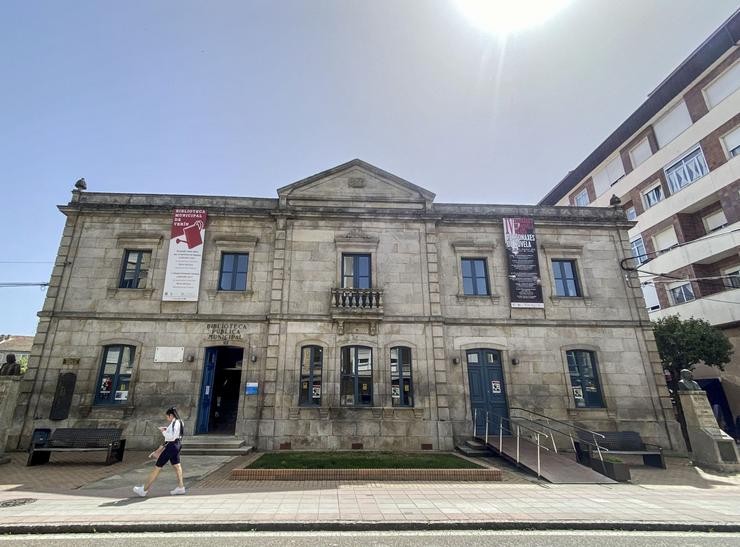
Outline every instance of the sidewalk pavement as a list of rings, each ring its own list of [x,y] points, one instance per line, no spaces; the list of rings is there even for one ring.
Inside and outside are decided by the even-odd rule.
[[[691,466],[686,459],[668,458],[668,471],[636,465],[632,469],[632,484],[592,485],[551,485],[523,474],[499,460],[487,460],[504,471],[502,483],[380,482],[346,481],[299,482],[229,481],[228,474],[232,468],[244,466],[253,456],[234,458],[225,463],[200,459],[209,457],[190,456],[183,461],[189,494],[182,496],[169,496],[175,472],[166,467],[147,499],[133,496],[131,478],[141,478],[151,466],[144,453],[127,452],[125,462],[106,467],[84,455],[53,455],[51,464],[27,469],[24,454],[13,454],[13,462],[0,467],[0,533],[114,531],[257,530],[353,529],[558,528],[654,530],[740,531],[740,475],[714,475]],[[35,500],[21,505],[23,499]]]

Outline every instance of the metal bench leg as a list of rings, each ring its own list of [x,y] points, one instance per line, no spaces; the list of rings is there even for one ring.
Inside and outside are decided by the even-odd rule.
[[[120,440],[117,446],[110,446],[107,453],[105,465],[109,465],[123,461],[123,456],[125,449],[125,440]]]
[[[665,461],[662,454],[647,454],[643,455],[643,465],[656,467],[666,469]]]
[[[33,448],[29,454],[27,462],[27,466],[32,466],[45,464],[49,462],[51,452],[47,451],[34,451]]]

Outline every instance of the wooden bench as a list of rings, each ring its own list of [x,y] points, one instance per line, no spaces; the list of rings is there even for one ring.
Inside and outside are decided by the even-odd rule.
[[[123,429],[104,428],[100,429],[92,428],[57,428],[45,442],[33,444],[29,447],[29,454],[27,462],[27,466],[39,465],[48,463],[52,452],[85,452],[102,451],[106,452],[105,464],[108,465],[122,461],[126,443],[125,439],[121,439]]]
[[[641,438],[639,433],[634,431],[627,431],[611,432],[602,431],[597,432],[605,437],[604,438],[596,436],[596,440],[599,446],[606,449],[604,455],[641,455],[645,465],[666,469],[665,461],[662,450],[659,446],[644,442]],[[590,445],[583,445],[588,448],[578,447],[576,452],[580,452],[579,457],[585,452],[590,458],[597,449]],[[578,432],[579,440],[594,443],[594,438],[584,432]]]

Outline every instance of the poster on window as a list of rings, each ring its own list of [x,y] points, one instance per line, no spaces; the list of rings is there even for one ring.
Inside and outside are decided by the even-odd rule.
[[[174,209],[173,217],[162,301],[197,301],[198,299],[207,214],[205,210],[197,209]]]
[[[533,219],[527,217],[503,218],[504,237],[508,261],[508,271],[511,308],[544,308],[537,251],[536,238]]]

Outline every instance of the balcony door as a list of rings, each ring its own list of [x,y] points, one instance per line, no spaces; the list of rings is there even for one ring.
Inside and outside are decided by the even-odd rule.
[[[371,254],[364,254],[346,253],[342,255],[342,288],[368,289],[372,287],[371,270]]]

